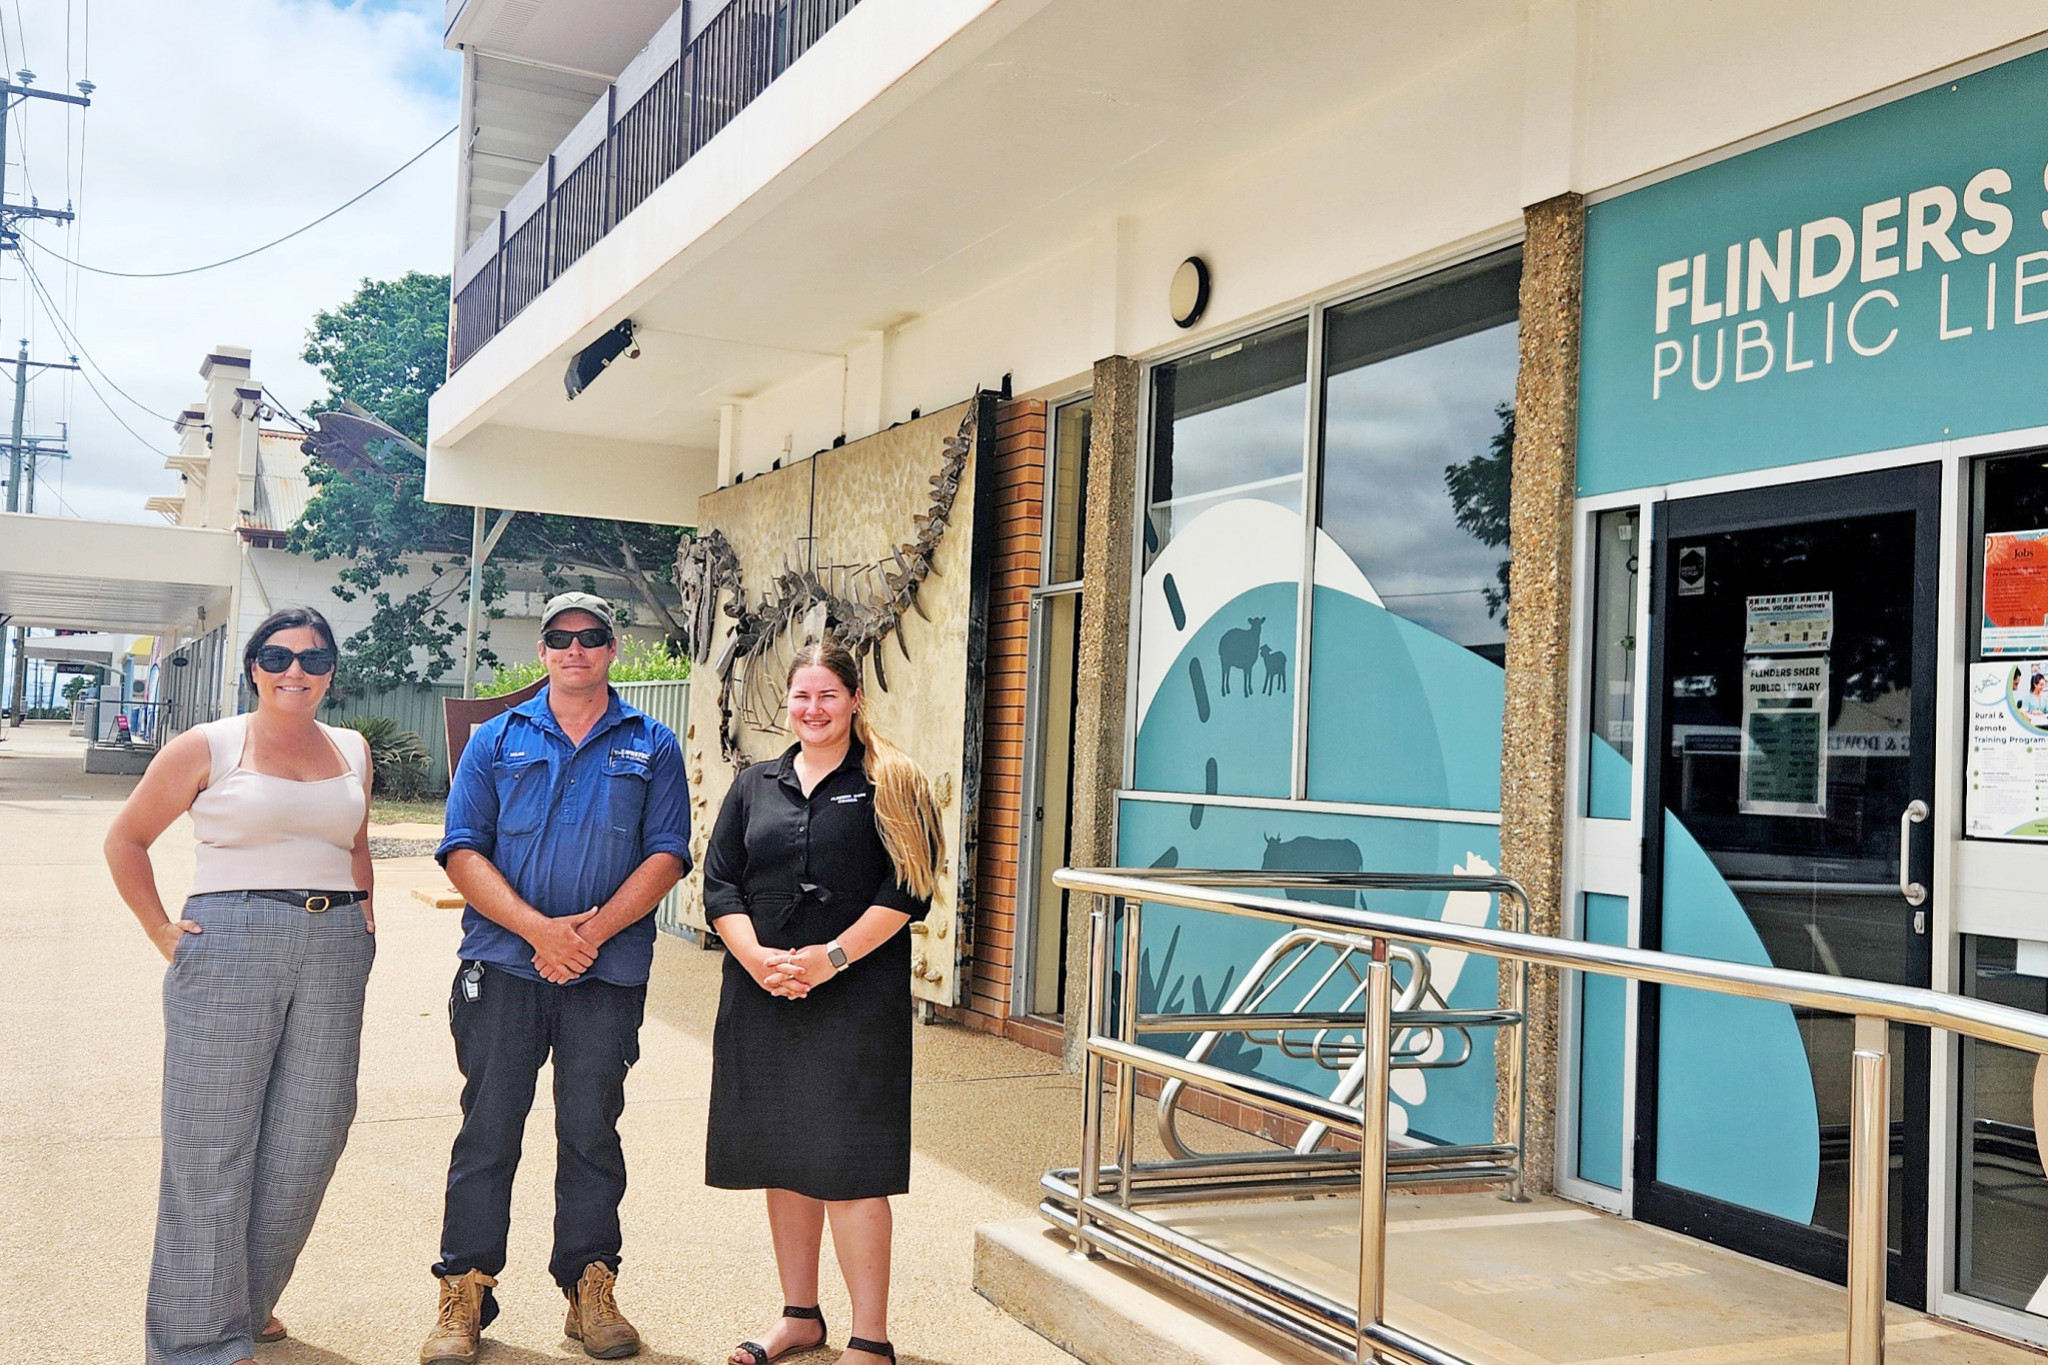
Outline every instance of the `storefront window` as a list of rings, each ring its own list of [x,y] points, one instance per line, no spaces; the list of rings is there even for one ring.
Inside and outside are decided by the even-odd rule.
[[[1291,790],[1298,587],[1303,559],[1302,491],[1306,444],[1308,324],[1304,318],[1153,370],[1151,466],[1144,531],[1145,569],[1138,642],[1142,724],[1135,747],[1134,780],[1141,789],[1284,798]]]
[[[1628,819],[1632,812],[1632,766],[1634,757],[1637,595],[1639,583],[1639,512],[1633,508],[1600,513],[1595,520],[1594,575],[1591,632],[1592,660],[1586,771],[1586,815],[1596,818]]]
[[[1972,611],[1965,828],[1968,838],[2048,843],[2048,784],[2036,781],[2036,771],[2048,761],[2048,451],[2034,451],[1977,462],[1972,471],[1972,533],[1970,537]]]
[[[1307,336],[1307,322],[1302,319],[1153,370],[1153,433],[1148,524],[1146,528],[1147,563],[1201,515],[1233,500],[1257,500],[1299,512],[1303,479]]]
[[[1519,260],[1492,258],[1405,289],[1332,309],[1327,315],[1318,546],[1309,710],[1308,796],[1318,799],[1490,810],[1498,801],[1499,700],[1508,604],[1510,468],[1518,355]]]
[[[2048,1312],[2048,1192],[2038,1134],[2048,1116],[2039,1112],[2048,1102],[2048,1087],[2037,1086],[2035,1058],[2017,1050],[1967,1039],[1961,1045],[1960,1185],[1956,1287],[1963,1293],[2020,1310]],[[1969,996],[2037,1013],[2048,1013],[2048,943],[2019,943],[2010,938],[1964,938],[1964,985]]]
[[[1518,337],[1516,317],[1519,264],[1485,267],[1390,299],[1375,297],[1330,311],[1328,319],[1320,524],[1363,574],[1386,609],[1499,664],[1505,659],[1510,469]]]
[[[1053,449],[1044,495],[1046,542],[1042,581],[1047,586],[1077,582],[1082,578],[1081,527],[1086,495],[1086,460],[1092,433],[1093,400],[1085,399],[1057,408],[1054,417]]]

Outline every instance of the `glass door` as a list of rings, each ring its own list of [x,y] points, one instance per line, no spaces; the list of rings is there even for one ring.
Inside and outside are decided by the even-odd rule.
[[[1653,607],[1644,893],[1646,947],[1896,984],[1929,984],[1931,901],[1901,885],[1931,882],[1938,467],[1927,466],[1667,503],[1657,516]],[[1637,1213],[1651,1221],[1838,1281],[1845,1277],[1849,1158],[1850,1019],[1700,992],[1644,987],[1638,1068]],[[1928,1042],[1924,1031],[1897,1029],[1892,1036],[1891,1297],[1916,1306],[1924,1299]]]
[[[1044,488],[1039,583],[1032,591],[1025,799],[1018,890],[1024,928],[1013,986],[1013,1013],[1055,1018],[1063,1015],[1066,997],[1065,946],[1068,930],[1068,894],[1052,882],[1052,874],[1067,864],[1070,845],[1077,674],[1081,620],[1082,526],[1086,484],[1086,456],[1092,433],[1092,398],[1061,405],[1053,414]]]

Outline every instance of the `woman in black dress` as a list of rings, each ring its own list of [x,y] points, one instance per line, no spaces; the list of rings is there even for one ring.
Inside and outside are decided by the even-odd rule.
[[[732,1365],[764,1365],[789,1353],[821,1349],[829,1335],[817,1305],[821,1237],[827,1216],[855,1318],[843,1365],[896,1359],[886,1336],[892,1195],[907,1192],[910,1163],[911,998],[908,923],[927,911],[942,855],[938,811],[915,762],[875,734],[864,719],[859,665],[844,648],[829,640],[800,650],[787,678],[787,711],[798,742],[777,759],[745,768],[730,790],[711,837],[703,874],[706,914],[728,949],[715,1032],[706,1179],[715,1188],[764,1189],[785,1307],[775,1326],[732,1352]]]

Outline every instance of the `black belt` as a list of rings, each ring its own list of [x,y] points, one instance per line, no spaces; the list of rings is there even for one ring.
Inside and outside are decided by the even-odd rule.
[[[801,905],[827,906],[833,901],[833,895],[827,888],[808,882],[800,882],[794,892],[771,891],[755,892],[745,898],[750,914],[759,914],[765,917],[770,927],[778,930],[787,926]]]
[[[251,896],[285,903],[314,914],[323,913],[334,906],[353,904],[368,899],[368,893],[358,890],[338,891],[251,890],[244,893]]]

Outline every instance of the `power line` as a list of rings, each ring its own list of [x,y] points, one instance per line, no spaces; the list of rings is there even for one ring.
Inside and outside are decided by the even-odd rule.
[[[262,391],[268,397],[278,413],[283,416],[303,433],[311,436],[315,430],[307,425],[265,384]]]
[[[19,262],[30,279],[45,309],[64,340],[92,366],[113,390],[148,416],[169,423],[174,423],[179,419],[156,411],[118,385],[106,369],[84,346],[82,340],[50,296],[50,292],[25,257]]]
[[[82,369],[78,372],[101,405],[116,422],[142,445],[152,453],[166,459],[170,458],[169,454],[157,448],[131,425],[106,398],[93,381],[91,371]],[[26,276],[32,284],[35,292],[45,311],[50,313],[53,322],[57,322],[57,316],[38,277],[29,271]],[[27,264],[25,256],[21,261],[25,268]]]
[[[134,272],[105,269],[73,260],[32,239],[26,239],[39,251],[78,269],[105,276],[142,279],[167,278],[188,275],[218,268],[241,261],[282,244],[318,226],[360,202],[421,160],[456,132],[456,128],[452,126],[419,152],[377,182],[349,200],[299,228],[274,240],[231,257],[204,265],[169,271]]]
[[[47,476],[38,471],[37,476],[37,483],[52,495],[64,509],[74,517],[82,516],[68,501],[64,496],[60,486],[53,486]]]

